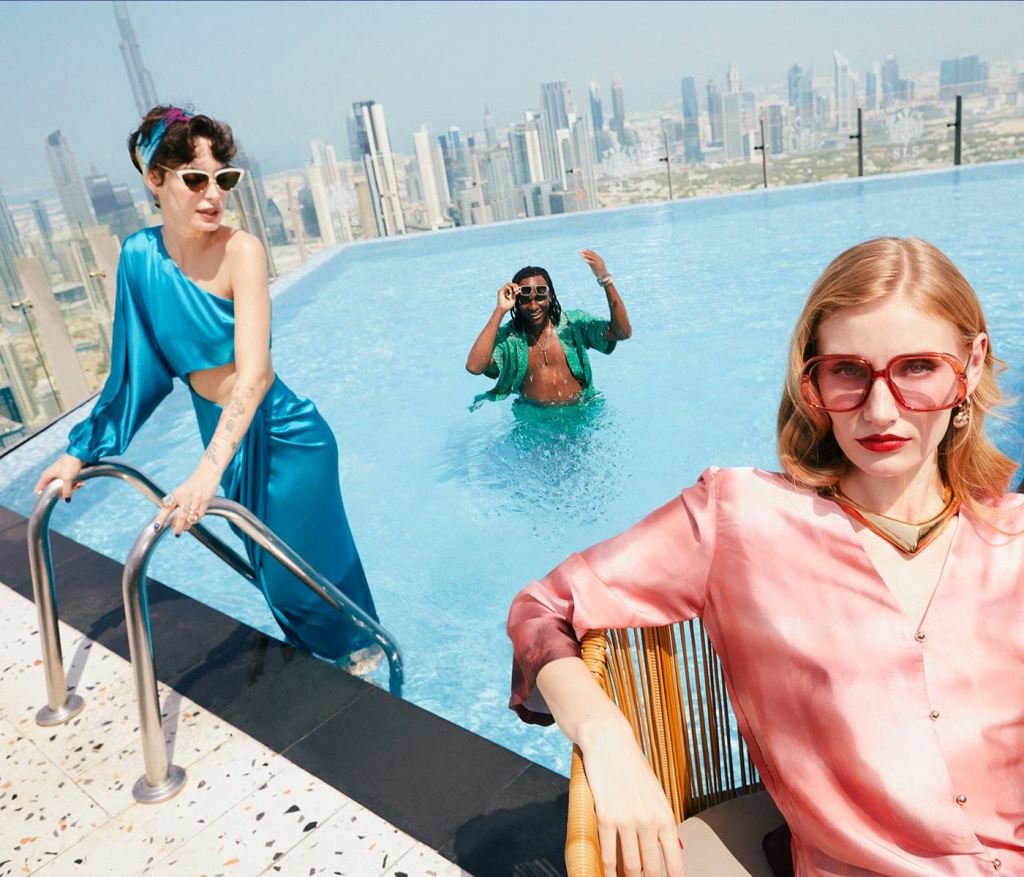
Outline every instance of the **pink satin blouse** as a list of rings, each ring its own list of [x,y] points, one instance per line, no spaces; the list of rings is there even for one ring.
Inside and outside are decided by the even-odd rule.
[[[1024,538],[1004,536],[962,511],[939,584],[920,624],[906,615],[869,560],[849,518],[832,502],[788,484],[780,475],[751,469],[708,469],[696,484],[623,534],[574,555],[516,596],[507,623],[515,654],[512,705],[526,721],[551,722],[533,680],[549,660],[579,654],[577,639],[590,629],[661,625],[700,616],[722,661],[739,726],[765,784],[794,833],[794,864],[798,877],[1024,875]],[[998,503],[1001,528],[1024,529],[1024,496],[1011,494]]]

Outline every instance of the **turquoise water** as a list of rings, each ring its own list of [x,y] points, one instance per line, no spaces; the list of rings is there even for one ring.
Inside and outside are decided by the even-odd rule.
[[[564,773],[569,750],[559,732],[520,725],[506,707],[510,653],[503,627],[514,592],[577,550],[623,529],[688,484],[709,464],[774,466],[774,419],[789,332],[812,282],[832,257],[853,243],[881,234],[918,235],[950,254],[978,291],[989,319],[995,352],[1010,363],[1003,387],[1019,394],[1024,387],[1024,249],[1019,207],[1024,201],[1024,162],[944,172],[838,183],[532,221],[350,246],[289,286],[274,301],[274,363],[288,385],[314,399],[338,435],[345,502],[382,619],[403,645],[407,664],[406,698]],[[592,356],[599,398],[582,408],[550,412],[506,401],[469,408],[490,382],[464,372],[466,353],[493,308],[497,290],[524,263],[547,266],[564,307],[604,312],[604,296],[577,252],[586,246],[602,253],[629,309],[635,335],[610,356]],[[258,593],[211,560],[189,539],[161,545],[150,570],[155,577],[271,633],[277,630]],[[151,510],[123,486],[92,483],[54,517],[57,529],[121,561]],[[143,429],[125,458],[169,488],[187,477],[201,453],[188,394],[180,387]],[[58,452],[69,425],[62,425],[0,461],[0,503],[27,513],[38,468]],[[1024,447],[1013,419],[996,431],[1000,445],[1018,459]]]

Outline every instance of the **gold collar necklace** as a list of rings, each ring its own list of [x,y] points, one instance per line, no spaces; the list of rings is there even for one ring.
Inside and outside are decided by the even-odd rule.
[[[845,512],[904,553],[913,554],[922,549],[936,539],[943,529],[945,524],[959,512],[961,504],[959,499],[954,496],[952,491],[947,490],[945,505],[939,513],[930,519],[919,524],[914,524],[883,515],[865,508],[848,497],[835,485],[827,490],[823,495],[837,503]]]

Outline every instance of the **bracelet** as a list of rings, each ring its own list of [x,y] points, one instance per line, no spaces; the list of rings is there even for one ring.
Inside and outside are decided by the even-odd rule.
[[[603,287],[606,287],[613,282],[613,278],[609,275],[604,275],[606,276],[600,278],[596,278],[599,285]]]

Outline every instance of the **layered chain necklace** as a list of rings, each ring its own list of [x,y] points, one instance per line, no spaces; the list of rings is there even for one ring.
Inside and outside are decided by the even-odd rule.
[[[848,497],[836,485],[823,492],[824,496],[836,502],[850,516],[904,553],[915,554],[937,538],[943,530],[945,524],[957,514],[962,504],[947,487],[944,507],[937,515],[919,524],[914,524],[883,515],[867,509]]]

